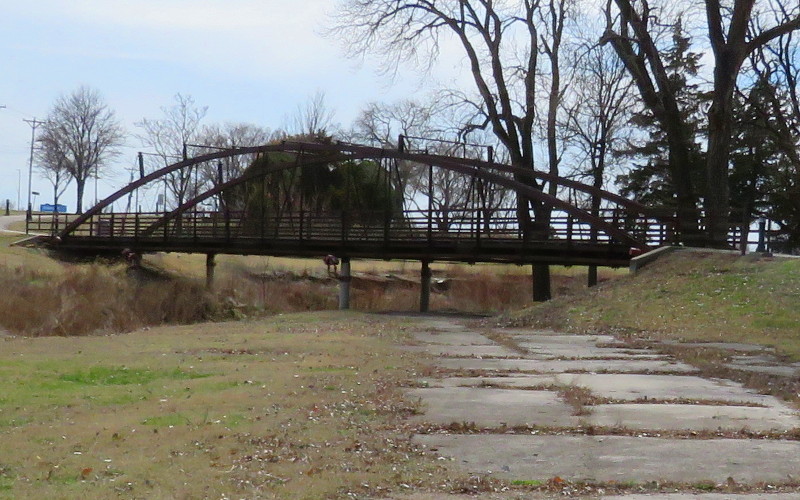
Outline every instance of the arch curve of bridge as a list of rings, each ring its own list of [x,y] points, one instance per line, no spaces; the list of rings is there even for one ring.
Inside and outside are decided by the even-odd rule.
[[[256,173],[242,175],[201,193],[165,215],[150,227],[154,230],[207,199],[225,190],[258,178],[266,173],[322,163],[366,159],[389,159],[405,161],[436,167],[477,178],[508,188],[525,197],[555,209],[561,210],[623,244],[644,249],[648,248],[646,243],[637,239],[629,233],[567,202],[531,186],[508,177],[503,174],[522,175],[534,178],[541,182],[549,182],[595,196],[621,207],[630,215],[638,215],[661,219],[654,210],[619,195],[572,180],[539,171],[490,162],[423,153],[417,153],[344,143],[326,144],[284,141],[278,144],[238,148],[217,151],[180,161],[157,170],[131,183],[109,196],[67,225],[59,235],[62,240],[67,239],[73,231],[112,204],[137,189],[158,181],[171,173],[201,164],[235,156],[281,152],[298,154],[300,159],[304,153],[318,153],[337,154],[341,156],[326,156],[323,160],[311,155],[307,161],[272,165]]]

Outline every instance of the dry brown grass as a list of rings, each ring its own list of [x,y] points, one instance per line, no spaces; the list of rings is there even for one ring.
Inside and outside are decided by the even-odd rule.
[[[41,272],[20,267],[10,269],[0,265],[0,286],[4,291],[4,299],[0,304],[0,327],[13,333],[35,336],[53,335],[64,336],[97,333],[118,333],[152,325],[193,323],[214,317],[214,305],[199,284],[186,280],[130,276],[122,266],[106,266],[97,264],[86,266],[67,266],[60,272]]]

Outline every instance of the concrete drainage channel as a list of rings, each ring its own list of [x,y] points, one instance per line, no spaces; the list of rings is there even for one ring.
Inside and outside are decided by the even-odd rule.
[[[408,390],[409,397],[420,399],[424,413],[416,417],[416,442],[475,476],[498,478],[517,485],[543,485],[557,480],[567,484],[597,485],[590,498],[667,499],[703,498],[710,500],[728,498],[785,500],[800,498],[800,415],[776,398],[758,393],[731,380],[702,378],[693,367],[650,349],[629,348],[606,335],[563,335],[552,332],[514,329],[475,331],[452,319],[425,318],[413,344],[402,349],[430,353],[440,376],[419,381],[419,387]],[[688,493],[668,493],[662,488],[646,494],[637,493],[646,485],[663,484]],[[603,485],[628,485],[623,496],[603,496]],[[533,490],[521,496],[486,496],[490,498],[546,498],[547,492]],[[732,493],[701,493],[727,485]],[[769,371],[763,353],[757,353],[759,364]],[[419,496],[420,500],[451,497]],[[552,493],[562,498],[567,491]]]

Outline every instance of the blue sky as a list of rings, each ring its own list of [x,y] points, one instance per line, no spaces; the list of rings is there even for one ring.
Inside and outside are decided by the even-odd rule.
[[[198,105],[209,106],[206,123],[249,122],[273,129],[282,127],[295,110],[317,91],[323,91],[340,124],[347,125],[364,105],[372,101],[391,101],[421,93],[427,78],[410,68],[393,82],[377,75],[374,62],[347,60],[337,42],[321,36],[333,0],[56,0],[15,1],[4,0],[0,22],[0,104],[8,107],[0,110],[0,200],[11,199],[15,205],[20,177],[22,204],[26,202],[29,153],[31,129],[22,119],[44,118],[56,98],[85,84],[99,90],[129,132],[137,132],[133,124],[144,117],[159,118],[161,106],[170,106],[176,93],[193,96]],[[119,172],[132,163],[140,143],[131,137],[114,169]],[[123,184],[126,176],[120,172],[115,178],[100,180],[100,198]],[[33,172],[33,190],[50,194],[50,184]],[[64,201],[74,208],[74,186],[70,186]]]

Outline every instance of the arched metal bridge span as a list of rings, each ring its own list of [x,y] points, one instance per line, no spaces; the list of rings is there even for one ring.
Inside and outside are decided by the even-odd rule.
[[[50,247],[86,253],[111,253],[129,249],[137,253],[173,252],[314,257],[329,254],[347,258],[400,259],[435,261],[492,262],[617,266],[627,265],[632,248],[644,250],[673,242],[676,237],[674,220],[636,202],[576,181],[541,172],[480,160],[343,143],[325,144],[286,141],[278,144],[215,151],[166,166],[127,185],[80,216],[59,216],[52,219]],[[184,179],[185,197],[170,210],[111,212],[117,201],[131,199],[134,193],[160,191],[177,178]],[[517,195],[552,208],[551,220],[534,222],[537,230],[525,233],[518,222]],[[222,162],[241,156],[259,159],[259,166],[226,177]],[[514,179],[523,176],[557,187],[556,196]],[[601,210],[589,213],[590,199],[600,201]]]

